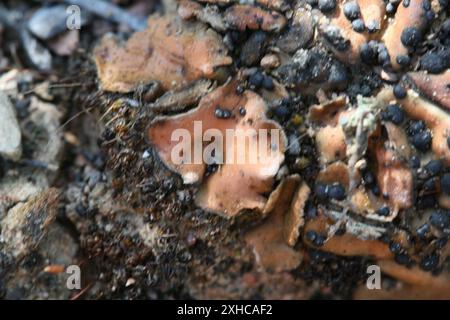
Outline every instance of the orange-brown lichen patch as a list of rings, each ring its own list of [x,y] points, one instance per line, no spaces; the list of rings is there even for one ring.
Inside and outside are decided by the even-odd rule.
[[[315,138],[317,150],[320,157],[319,159],[322,164],[326,164],[338,160],[344,160],[346,157],[346,146],[345,135],[343,131],[341,126],[326,126],[317,130]]]
[[[273,210],[269,214],[266,220],[260,225],[249,231],[245,236],[245,240],[248,245],[253,248],[257,263],[264,269],[268,271],[277,272],[291,270],[297,267],[301,263],[302,257],[302,253],[291,248],[286,241],[285,236],[285,227],[286,215],[291,209],[291,201],[297,190],[302,190],[302,195],[298,197],[304,199],[305,188],[297,189],[300,183],[300,179],[298,175],[294,175],[288,177],[281,182],[275,191],[271,201]],[[296,201],[292,204],[296,205]]]
[[[387,122],[383,125],[386,130],[388,138],[386,142],[386,147],[393,151],[397,157],[403,160],[408,161],[412,153],[412,152],[408,138],[404,129],[396,125],[391,122]]]
[[[288,1],[290,0],[256,0],[256,3],[268,8],[277,10],[282,11],[286,10],[289,8],[289,4]]]
[[[435,102],[448,109],[450,109],[450,70],[449,70],[437,75],[433,75],[422,71],[416,72],[412,72],[408,73],[408,76],[413,82],[419,91],[427,97]]]
[[[432,273],[428,272],[422,270],[417,266],[409,268],[398,264],[391,260],[381,260],[383,261],[378,261],[381,271],[405,283],[426,288],[432,291],[436,290],[440,292],[441,291],[446,291],[448,296],[450,296],[450,276],[445,272],[438,276],[433,275]]]
[[[419,94],[410,89],[407,93],[407,97],[400,101],[404,110],[411,118],[424,121],[432,133],[432,150],[436,157],[443,159],[446,164],[450,164],[450,149],[447,143],[447,139],[450,134],[450,115],[441,108],[419,96]],[[392,88],[385,88],[376,96],[382,101],[388,103],[395,100],[392,90]]]
[[[179,16],[186,20],[194,19],[194,18],[210,25],[216,30],[223,32],[227,29],[223,18],[217,8],[213,6],[208,6],[204,7],[198,3],[190,0],[181,0],[178,5],[177,11]]]
[[[309,110],[308,119],[316,125],[321,126],[315,132],[315,140],[321,164],[326,164],[338,160],[344,160],[346,156],[346,144],[344,131],[339,124],[339,116],[344,110],[346,103],[346,99],[344,95],[321,104],[312,106]]]
[[[105,36],[94,51],[94,56],[100,81],[103,89],[108,91],[127,92],[132,91],[139,86],[157,80],[165,90],[177,88],[203,77],[213,79],[217,77],[217,68],[231,64],[232,60],[227,54],[227,50],[218,34],[201,23],[197,22],[193,23],[183,22],[179,16],[166,15],[149,17],[149,26],[146,30],[135,33],[122,47],[117,40],[110,36]]]
[[[181,174],[185,183],[194,183],[202,180],[208,160],[204,155],[208,155],[207,148],[211,146],[213,139],[221,139],[222,143],[214,144],[214,158],[219,166],[218,171],[210,177],[202,186],[196,197],[196,203],[201,207],[208,210],[223,214],[228,217],[234,216],[244,209],[263,209],[267,200],[264,194],[271,190],[274,177],[284,159],[284,151],[286,147],[286,139],[281,128],[276,122],[265,119],[266,104],[263,99],[254,92],[247,91],[240,95],[236,94],[237,82],[233,81],[216,89],[201,99],[198,107],[186,113],[179,115],[156,118],[148,129],[148,138],[166,165],[173,170]],[[186,145],[191,147],[192,153],[188,154],[182,154],[183,149],[177,149],[180,145],[180,137],[171,138],[174,132],[186,134],[189,140]],[[217,118],[216,113],[217,108],[229,111],[232,115],[228,118]],[[245,108],[245,116],[239,112]],[[254,150],[252,146],[259,149]]]
[[[322,182],[328,184],[339,183],[343,185],[347,190],[349,186],[350,181],[348,166],[344,163],[339,161],[331,164],[321,171],[319,173],[317,177],[317,182]]]
[[[400,65],[397,63],[396,58],[401,55],[408,55],[408,48],[404,46],[401,40],[401,35],[405,28],[410,27],[414,27],[421,31],[425,28],[426,24],[425,11],[423,7],[423,0],[410,0],[407,7],[399,3],[394,19],[390,21],[383,35],[382,39],[389,53],[392,65],[395,70],[400,69]]]
[[[363,186],[361,186],[353,190],[349,197],[350,206],[353,211],[357,213],[362,214],[367,212],[372,213],[374,212],[374,205],[371,198]]]
[[[381,0],[357,0],[360,8],[362,18],[366,26],[375,23],[378,29],[379,30],[383,29],[384,24],[385,20],[385,3]]]
[[[450,209],[450,196],[443,193],[441,193],[438,198],[438,202],[441,207],[446,209]]]
[[[377,164],[378,164],[377,177],[380,189],[383,195],[387,195],[390,203],[394,210],[394,211],[398,212],[399,209],[403,209],[411,207],[413,203],[413,194],[414,180],[413,175],[406,163],[398,159],[393,150],[385,148],[383,144],[380,144],[377,148],[376,152]]]
[[[233,5],[225,11],[225,20],[230,27],[244,32],[246,29],[255,30],[262,29],[260,30],[278,32],[283,29],[286,24],[286,18],[282,15],[274,11],[268,11],[261,8],[249,5]]]
[[[337,125],[339,121],[338,115],[340,111],[342,111],[346,105],[346,100],[347,100],[345,96],[340,96],[336,98],[327,102],[316,105],[310,107],[308,117],[310,120],[320,125]]]
[[[322,16],[319,20],[319,31],[330,44],[330,46],[337,58],[346,63],[354,64],[358,62],[361,45],[367,42],[368,38],[367,34],[359,33],[353,30],[351,22],[345,17],[343,7],[343,2],[340,2],[337,6],[334,12],[330,17]],[[338,45],[331,43],[334,41],[339,41]],[[349,42],[345,45],[343,43],[345,42]],[[338,40],[339,36],[341,40]]]
[[[304,224],[304,208],[310,194],[310,189],[304,181],[296,191],[294,195],[289,209],[285,216],[284,223],[284,227],[283,231],[285,242],[291,246],[295,245],[298,239],[300,233],[300,229]]]
[[[438,287],[436,288],[428,286],[412,285],[401,282],[398,282],[394,288],[387,289],[383,288],[380,290],[369,290],[365,284],[357,288],[354,293],[353,298],[357,300],[446,300],[450,299],[450,291],[448,287]]]
[[[363,240],[349,233],[344,233],[346,234],[338,236],[334,235],[328,238],[324,244],[320,248],[320,250],[343,256],[368,256],[380,259],[388,259],[392,258],[392,254],[389,249],[388,245],[378,240]],[[321,213],[316,219],[307,221],[304,227],[304,234],[303,241],[309,245],[313,246],[306,237],[307,231],[314,231],[324,235],[326,235],[330,225],[328,219],[324,216]]]

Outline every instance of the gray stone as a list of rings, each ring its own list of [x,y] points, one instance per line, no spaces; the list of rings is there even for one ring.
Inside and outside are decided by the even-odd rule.
[[[0,91],[0,155],[4,157],[9,159],[16,160],[20,159],[22,153],[21,140],[21,133],[19,125],[16,117],[14,108],[6,94]]]
[[[66,5],[57,5],[50,7],[44,7],[39,9],[35,12],[31,18],[28,23],[28,28],[34,36],[40,39],[44,40],[48,40],[52,38],[61,33],[68,31],[67,22],[69,15],[66,11],[67,7]],[[87,18],[82,9],[80,20],[81,26],[87,23]]]

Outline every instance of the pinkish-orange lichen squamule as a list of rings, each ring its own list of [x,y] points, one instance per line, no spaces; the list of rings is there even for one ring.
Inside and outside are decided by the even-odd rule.
[[[167,90],[181,87],[201,78],[208,78],[213,79],[217,77],[217,71],[219,67],[230,65],[233,61],[227,54],[227,50],[218,34],[201,23],[197,22],[191,23],[185,22],[178,16],[165,15],[149,17],[149,26],[146,30],[135,33],[124,45],[119,44],[117,40],[110,36],[105,36],[94,50],[94,56],[102,88],[108,91],[127,92],[135,90],[139,86],[155,81],[159,82],[163,89]]]
[[[223,150],[216,150],[216,156],[220,155],[223,162],[219,165],[218,170],[204,181],[196,197],[196,203],[203,208],[230,217],[235,216],[244,209],[263,209],[267,200],[264,194],[271,191],[274,177],[284,159],[284,151],[286,147],[286,139],[281,128],[276,122],[265,118],[266,106],[264,100],[254,92],[246,91],[240,95],[236,93],[237,82],[233,81],[216,89],[201,99],[198,107],[184,114],[156,118],[148,128],[148,139],[158,153],[160,157],[169,168],[181,174],[185,183],[193,183],[202,181],[207,164],[202,156],[204,148],[208,143],[202,140],[206,131],[214,130],[223,136]],[[188,163],[173,163],[172,152],[179,143],[178,139],[173,140],[172,135],[175,130],[185,130],[191,134],[192,139],[189,143],[194,151],[196,143],[200,143],[202,149],[199,163],[194,163],[194,154]],[[253,131],[259,133],[261,129],[269,134],[273,130],[279,134],[279,138],[275,142],[268,136],[265,143],[259,141],[260,135],[252,136],[259,148],[266,148],[266,152],[258,153],[256,163],[251,159],[254,155],[249,143],[245,143],[244,150],[231,149],[239,147],[239,134]],[[232,115],[228,118],[218,118],[215,113],[218,107],[228,110]],[[233,133],[229,145],[226,137],[228,131]],[[237,161],[239,153],[244,161]],[[196,137],[195,131],[197,127],[200,131]],[[226,156],[234,154],[233,159]],[[241,110],[246,110],[244,115]]]
[[[309,187],[303,182],[298,175],[293,175],[285,178],[271,194],[264,211],[268,218],[262,224],[251,229],[245,236],[246,243],[252,248],[258,263],[261,267],[267,271],[278,272],[291,270],[299,266],[303,256],[302,252],[296,250],[292,247],[296,244],[300,232],[299,228],[304,225],[303,209],[310,192]]]
[[[450,70],[447,70],[442,73],[437,75],[429,74],[423,71],[416,72],[412,72],[408,73],[408,77],[414,84],[420,92],[433,101],[439,104],[443,107],[450,110]]]

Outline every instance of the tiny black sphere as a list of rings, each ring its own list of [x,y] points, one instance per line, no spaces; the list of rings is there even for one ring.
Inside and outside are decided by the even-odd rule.
[[[262,84],[264,80],[264,75],[260,72],[255,72],[250,76],[249,80],[249,84],[254,87],[257,88],[261,87]]]
[[[410,160],[410,166],[415,169],[419,168],[420,166],[420,159],[417,155],[413,155]]]
[[[394,95],[397,99],[404,99],[406,97],[407,93],[403,86],[399,84],[396,84],[394,87],[393,91]]]
[[[425,130],[426,128],[426,127],[425,123],[421,120],[412,120],[409,122],[409,126],[407,131],[408,133],[408,134],[412,136]]]
[[[384,206],[384,207],[379,208],[376,212],[378,215],[383,216],[388,216],[390,212],[390,210],[388,206]]]
[[[430,176],[435,176],[439,174],[443,168],[443,164],[441,160],[431,160],[426,164],[424,168],[428,174],[432,175]]]
[[[324,201],[328,199],[328,194],[329,190],[327,185],[322,183],[317,183],[315,186],[315,192],[316,196],[319,201]]]
[[[423,131],[414,135],[411,140],[412,144],[420,151],[424,152],[430,149],[432,138],[431,133],[427,130],[428,131]]]
[[[269,76],[265,76],[263,80],[262,85],[264,88],[265,89],[270,91],[274,89],[274,83],[271,77]]]
[[[432,52],[428,52],[422,56],[420,60],[420,65],[422,69],[427,71],[430,73],[434,74],[438,74],[445,70],[446,68],[446,62],[441,55]]]
[[[444,211],[440,210],[436,211],[434,211],[431,215],[429,219],[431,225],[441,230],[448,227],[450,223],[450,217],[448,213]]]
[[[388,14],[392,14],[395,13],[396,9],[396,7],[390,2],[388,2],[386,6],[386,11]]]
[[[409,66],[411,62],[411,58],[407,55],[399,55],[396,57],[396,61],[400,66],[405,67]]]
[[[415,27],[408,27],[403,30],[403,31],[401,35],[401,41],[404,46],[413,48],[417,47],[420,43],[422,39],[422,35],[419,29]]]
[[[440,180],[441,190],[441,192],[447,195],[450,195],[450,173],[447,173],[443,174]]]
[[[352,27],[354,31],[359,33],[364,32],[365,28],[365,25],[363,20],[361,19],[357,19],[352,21]]]
[[[435,270],[439,263],[439,256],[435,254],[431,254],[426,256],[421,260],[421,261],[420,265],[422,269],[426,271],[430,271]]]
[[[344,14],[350,21],[354,20],[358,18],[360,14],[360,9],[358,3],[354,1],[350,2],[345,3],[343,8]]]
[[[336,0],[318,0],[318,5],[319,9],[323,12],[330,12],[334,10],[336,6]]]
[[[345,198],[345,189],[342,185],[338,183],[335,183],[329,186],[328,196],[333,199],[340,200],[344,200]]]

